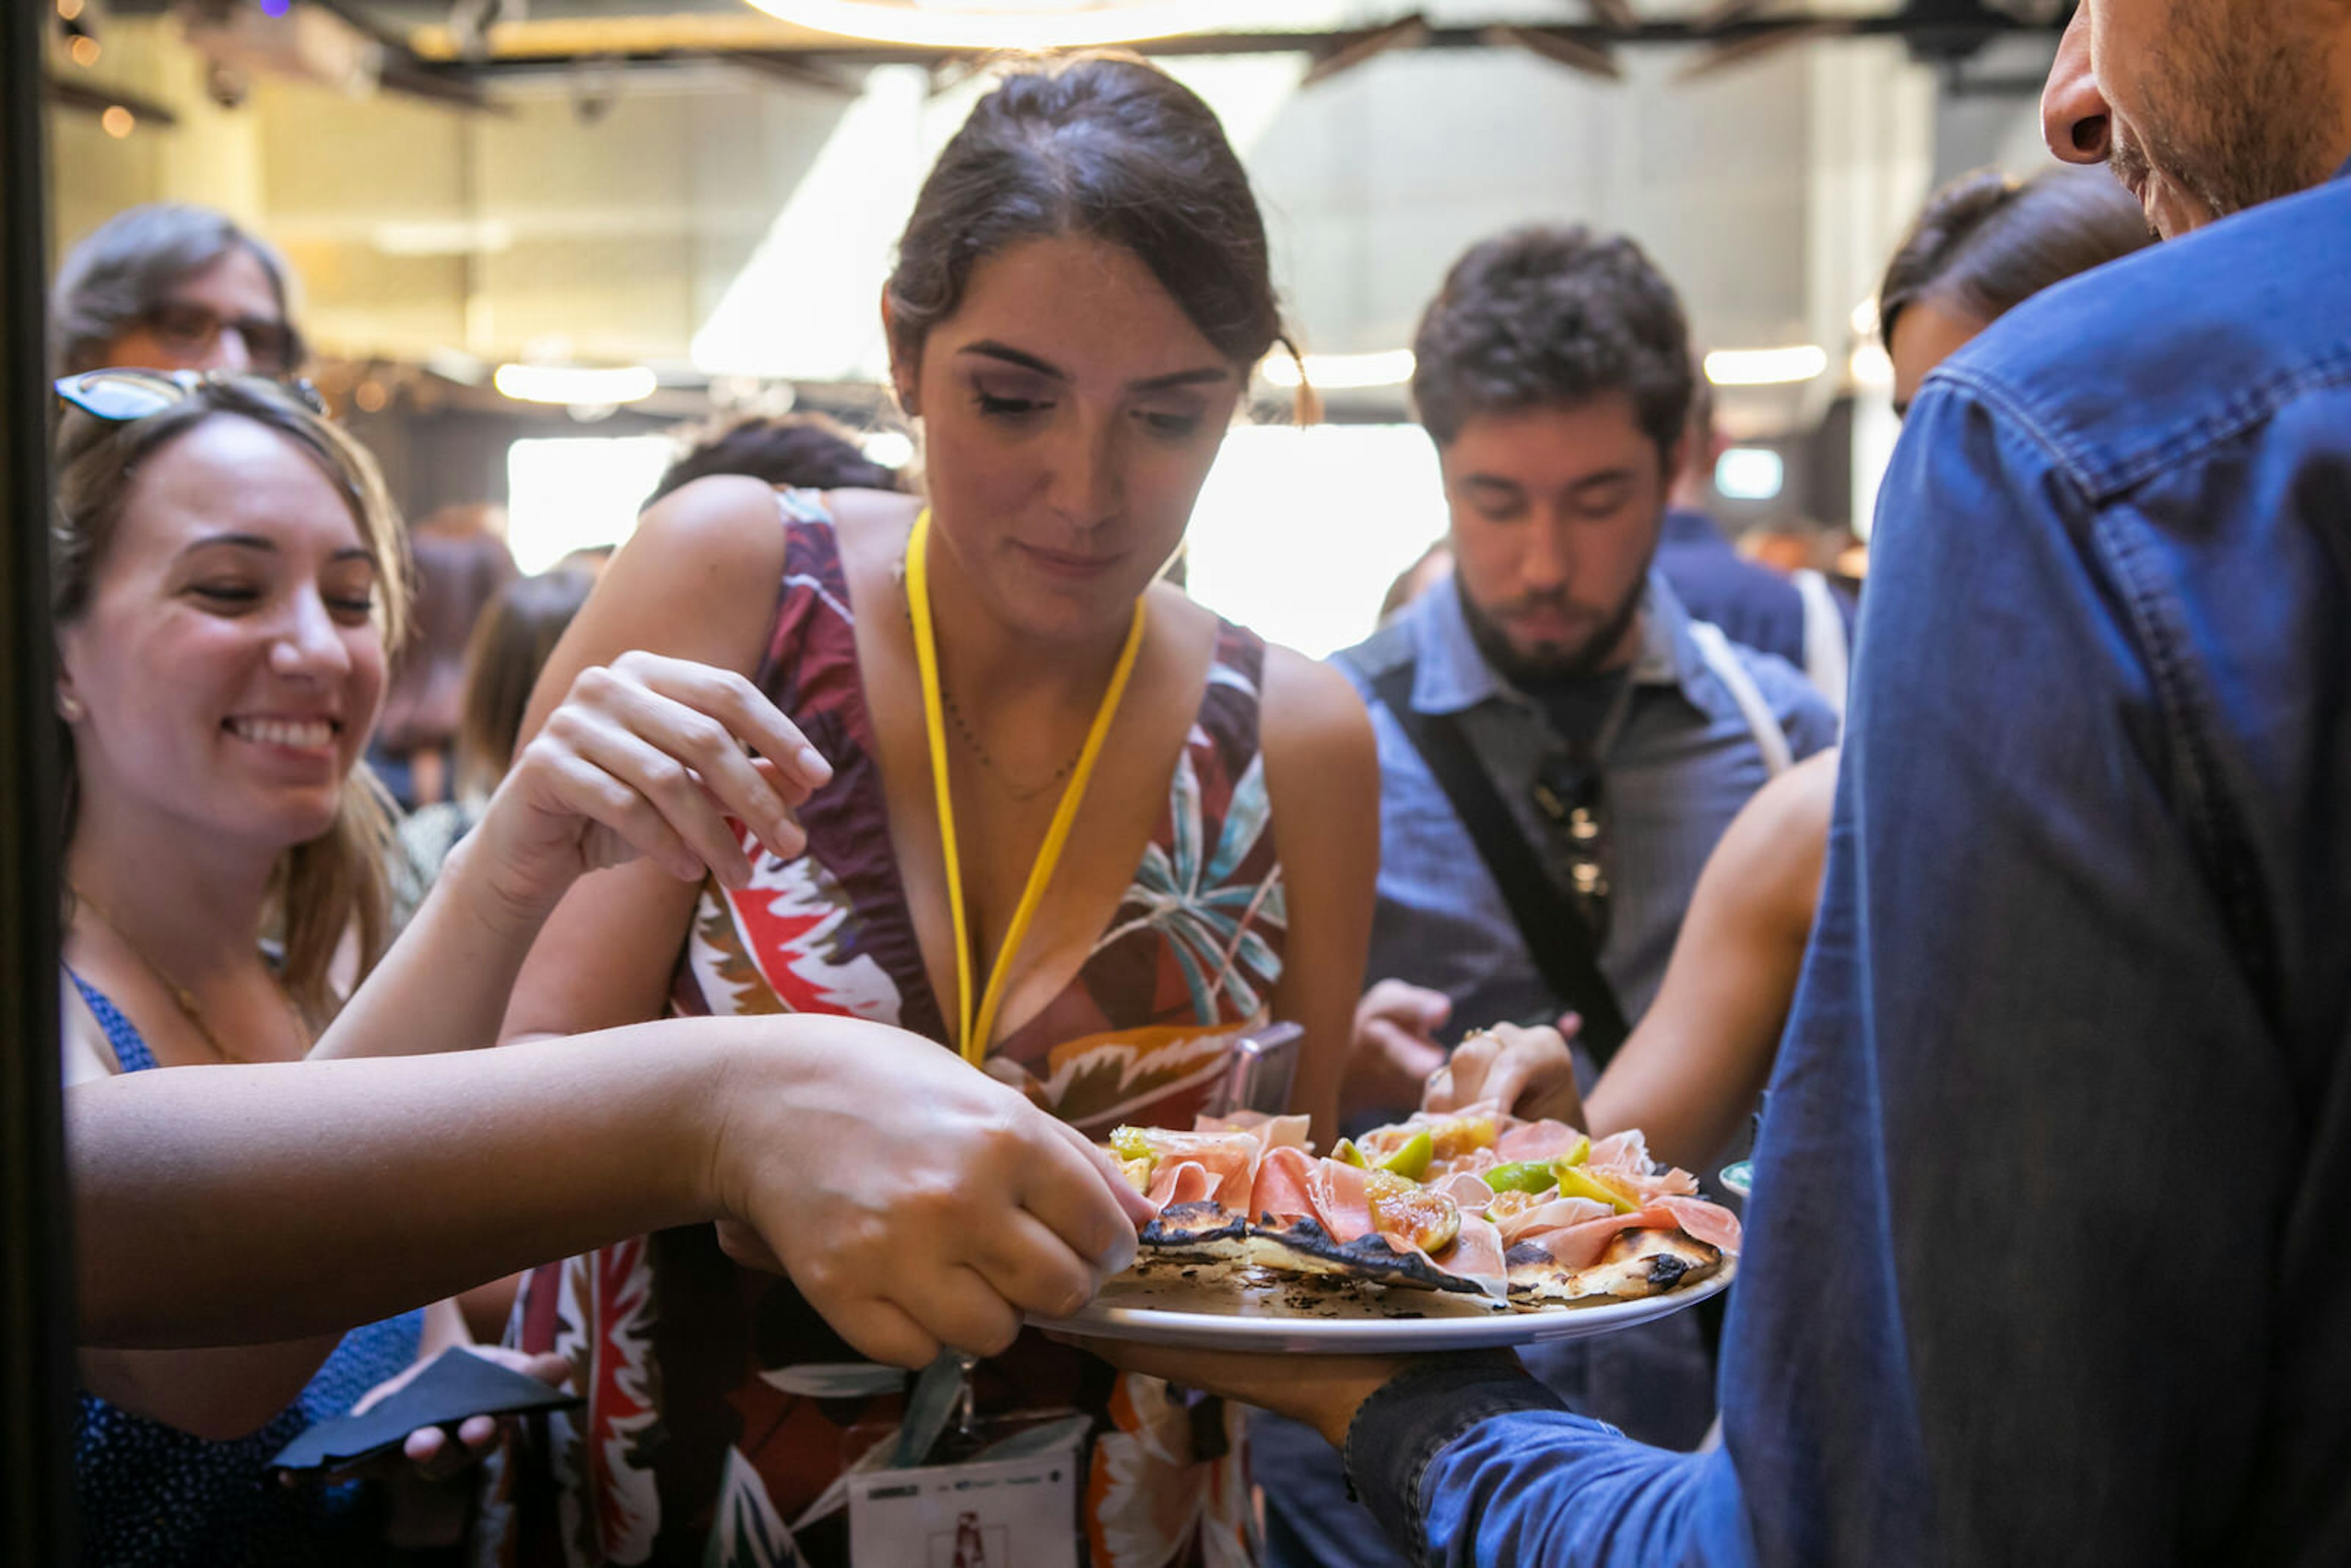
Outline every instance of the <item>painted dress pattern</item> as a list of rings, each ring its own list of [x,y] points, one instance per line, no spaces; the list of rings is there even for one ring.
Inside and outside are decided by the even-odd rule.
[[[836,1568],[849,1561],[841,1473],[895,1433],[904,1385],[860,1360],[786,1281],[735,1268],[703,1228],[647,1238],[534,1271],[518,1300],[510,1341],[569,1355],[586,1407],[550,1422],[545,1452],[519,1444],[487,1468],[476,1561],[507,1568],[679,1563]],[[1097,1136],[1121,1121],[1188,1126],[1226,1067],[1234,1038],[1265,1021],[1281,970],[1286,907],[1258,739],[1262,643],[1222,623],[1200,706],[1172,776],[1162,817],[1117,911],[1069,988],[991,1053],[987,1070]],[[674,972],[673,1010],[688,1015],[806,1011],[852,1015],[946,1038],[890,850],[885,806],[854,652],[852,612],[830,518],[811,493],[778,494],[788,548],[776,622],[758,682],[834,765],[834,778],[800,810],[808,850],[779,862],[744,835],[755,874],[743,890],[705,883]],[[1075,1407],[1095,1420],[1077,1529],[1094,1568],[1227,1568],[1257,1561],[1238,1411],[1196,1401],[1031,1335],[975,1375],[982,1414]]]

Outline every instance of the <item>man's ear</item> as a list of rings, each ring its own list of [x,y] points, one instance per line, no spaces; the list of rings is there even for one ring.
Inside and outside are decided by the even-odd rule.
[[[920,417],[918,385],[918,364],[909,364],[903,350],[894,305],[886,284],[882,293],[881,308],[890,361],[890,373],[893,393],[903,413],[910,420]]]

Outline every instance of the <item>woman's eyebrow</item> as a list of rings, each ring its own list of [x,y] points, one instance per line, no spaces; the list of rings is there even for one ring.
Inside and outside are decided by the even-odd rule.
[[[1045,361],[1024,351],[994,340],[980,340],[964,346],[958,353],[994,359],[1061,381],[1071,380],[1067,372]]]
[[[183,557],[208,548],[226,547],[277,553],[278,549],[276,541],[265,536],[240,532],[222,532],[203,536],[190,542],[180,553]]]
[[[963,346],[958,352],[1003,361],[1058,381],[1067,382],[1072,379],[1066,371],[1032,354],[995,340],[980,340]],[[1128,384],[1130,392],[1149,392],[1192,385],[1225,382],[1233,379],[1234,373],[1229,366],[1211,365],[1175,371],[1139,380]]]

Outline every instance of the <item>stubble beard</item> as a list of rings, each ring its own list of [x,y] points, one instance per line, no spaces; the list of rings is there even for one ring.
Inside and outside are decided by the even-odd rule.
[[[2151,177],[2170,183],[2197,202],[2213,221],[2318,184],[2331,174],[2344,112],[2333,97],[2323,41],[2277,23],[2271,10],[2280,0],[2243,0],[2221,6],[2206,0],[2171,0],[2165,43],[2146,84],[2146,124],[2139,138],[2119,134],[2110,160],[2115,172],[2131,189],[2145,193]]]
[[[1589,677],[1608,669],[1636,620],[1644,601],[1647,574],[1646,569],[1635,580],[1627,594],[1589,636],[1573,646],[1531,654],[1516,647],[1500,623],[1473,601],[1457,572],[1454,583],[1472,639],[1489,665],[1514,684]]]

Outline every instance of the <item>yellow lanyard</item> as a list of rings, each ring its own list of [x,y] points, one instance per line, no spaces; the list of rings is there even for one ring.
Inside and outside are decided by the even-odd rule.
[[[960,866],[945,736],[940,679],[927,578],[927,544],[931,514],[926,507],[918,516],[907,543],[906,584],[924,702],[927,747],[934,782],[956,949],[960,1051],[975,1066],[983,1062],[1003,998],[1004,984],[1068,840],[1094,766],[1132,673],[1144,632],[1144,607],[1138,599],[1119,659],[1034,862],[975,1014],[971,984],[972,949]]]

